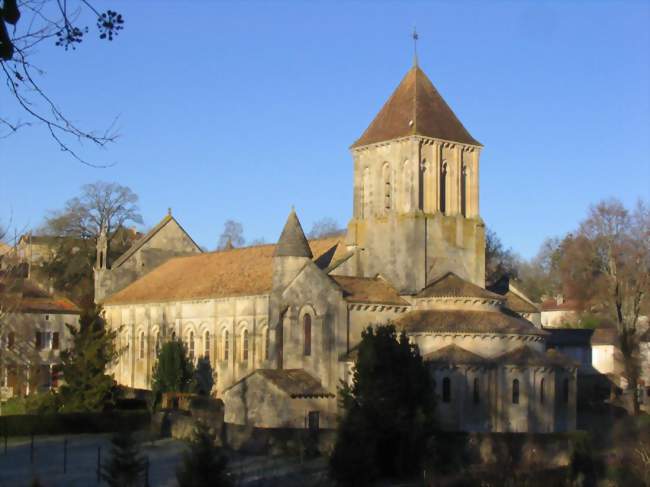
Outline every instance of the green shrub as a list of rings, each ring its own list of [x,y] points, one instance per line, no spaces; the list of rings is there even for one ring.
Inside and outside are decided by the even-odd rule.
[[[2,416],[15,415],[19,415],[26,414],[25,399],[21,397],[14,397],[2,403]]]

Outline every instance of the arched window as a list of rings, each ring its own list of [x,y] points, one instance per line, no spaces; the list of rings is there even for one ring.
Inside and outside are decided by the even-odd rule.
[[[145,355],[145,336],[144,332],[141,332],[139,338],[139,357],[140,359],[144,359]]]
[[[545,400],[545,380],[543,377],[540,382],[540,391],[539,396],[541,405],[542,404],[544,404]]]
[[[466,217],[467,215],[467,168],[464,164],[461,170],[460,192],[460,196],[461,200],[460,202],[461,208],[461,214]]]
[[[519,404],[519,381],[518,379],[514,379],[512,383],[512,403],[515,404]]]
[[[440,197],[439,203],[440,213],[446,213],[446,187],[447,173],[448,167],[446,161],[443,161],[440,167],[439,182],[439,199]]]
[[[386,163],[383,167],[382,173],[384,193],[384,209],[387,211],[391,209],[392,205],[392,193],[390,173],[390,166]]]
[[[189,353],[189,359],[193,361],[195,357],[195,338],[194,333],[192,330],[189,335],[189,341],[188,345]]]
[[[480,400],[480,386],[479,379],[475,378],[473,382],[473,400],[474,404],[479,404]]]
[[[445,377],[443,380],[442,387],[442,401],[448,404],[451,400],[451,382],[449,377]]]
[[[100,251],[99,256],[99,268],[101,269],[103,268],[104,256],[103,251]]]
[[[269,359],[270,339],[270,331],[268,327],[266,327],[264,331],[264,359],[267,360]]]
[[[426,182],[427,173],[429,169],[426,159],[422,159],[419,166],[418,193],[418,209],[425,210],[425,204]],[[404,177],[407,178],[406,164],[405,166]],[[411,182],[405,182],[405,186]],[[410,172],[408,172],[408,176],[410,179]]]
[[[242,333],[242,360],[243,362],[247,362],[249,358],[249,337],[248,330],[244,329]]]
[[[303,317],[303,353],[306,357],[311,355],[311,342],[312,322],[311,315],[305,314]]]
[[[157,331],[155,345],[155,350],[156,356],[159,355],[161,347],[161,333]]]
[[[204,356],[208,359],[210,359],[210,332],[206,331],[204,335]]]
[[[569,391],[569,380],[570,379],[566,378],[563,381],[563,392],[562,392],[564,404],[568,404],[570,396]]]
[[[223,360],[226,361],[229,359],[229,334],[228,330],[224,330],[223,335]]]

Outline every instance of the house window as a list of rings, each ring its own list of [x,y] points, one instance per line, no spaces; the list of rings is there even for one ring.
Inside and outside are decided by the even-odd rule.
[[[249,358],[249,337],[248,330],[244,329],[242,333],[242,360],[243,362],[247,362]]]
[[[193,361],[195,357],[195,340],[194,333],[192,330],[189,335],[189,341],[188,345],[189,353],[189,359]]]
[[[475,377],[473,384],[473,400],[474,404],[479,404],[480,400],[480,388],[479,379]]]
[[[545,400],[545,380],[543,377],[540,382],[540,403],[543,404],[544,404]]]
[[[206,331],[204,337],[204,356],[209,359],[210,357],[210,335],[209,331]]]
[[[311,343],[312,335],[311,337],[312,327],[312,322],[311,315],[305,314],[303,318],[303,334],[304,338],[303,345],[303,355],[307,356],[311,356]]]
[[[566,378],[563,381],[563,400],[564,404],[568,404],[569,402],[569,380],[570,379]]]
[[[451,385],[450,378],[446,376],[443,380],[442,389],[442,401],[445,403],[449,403],[451,400]]]
[[[145,356],[145,336],[144,332],[141,332],[139,336],[139,358],[144,360]]]
[[[229,332],[226,330],[224,330],[223,335],[223,360],[226,361],[229,359]]]
[[[35,335],[35,348],[38,350],[52,350],[53,346],[53,334],[51,331],[41,332],[37,331]],[[57,346],[58,344],[58,336],[57,338]]]
[[[515,404],[519,404],[519,381],[518,379],[514,379],[512,383],[512,403]]]
[[[317,432],[319,429],[319,411],[309,411],[308,416],[308,427],[309,431],[313,432]]]

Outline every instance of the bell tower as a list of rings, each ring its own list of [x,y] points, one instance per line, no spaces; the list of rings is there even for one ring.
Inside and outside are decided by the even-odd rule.
[[[351,148],[354,164],[354,192],[353,215],[348,227],[348,244],[357,249],[354,265],[356,275],[369,276],[381,274],[388,279],[404,294],[416,293],[441,274],[450,271],[480,286],[484,286],[485,239],[483,222],[479,212],[479,158],[482,145],[472,137],[440,95],[416,61],[367,129]]]

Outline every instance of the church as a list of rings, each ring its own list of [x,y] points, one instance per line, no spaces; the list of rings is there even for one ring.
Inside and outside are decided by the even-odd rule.
[[[107,238],[99,238],[95,277],[96,301],[102,304],[108,325],[120,332],[120,345],[124,350],[112,371],[117,382],[127,387],[149,389],[157,351],[166,340],[182,339],[193,361],[202,356],[209,358],[215,374],[214,394],[225,402],[225,422],[262,428],[335,427],[338,413],[337,389],[341,381],[350,381],[361,331],[370,325],[392,323],[411,338],[428,365],[437,397],[436,414],[442,428],[451,431],[486,432],[556,432],[576,429],[576,364],[559,353],[546,350],[547,333],[527,319],[505,296],[485,289],[485,229],[479,207],[479,163],[482,145],[472,137],[415,61],[365,132],[351,146],[354,191],[352,214],[345,236],[307,240],[296,212],[292,208],[277,243],[204,253],[170,213],[114,263],[106,262]]]

